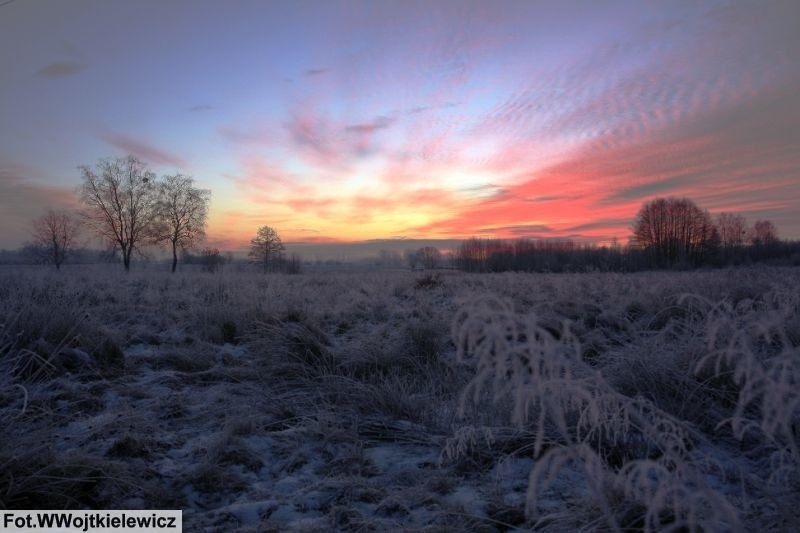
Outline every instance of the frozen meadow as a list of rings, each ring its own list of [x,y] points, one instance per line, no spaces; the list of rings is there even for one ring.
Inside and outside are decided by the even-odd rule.
[[[0,505],[6,508],[183,509],[187,530],[230,531],[503,531],[510,530],[699,531],[800,530],[800,268],[766,268],[625,274],[489,274],[386,272],[282,274],[131,271],[70,266],[59,272],[43,268],[2,268],[0,277]]]

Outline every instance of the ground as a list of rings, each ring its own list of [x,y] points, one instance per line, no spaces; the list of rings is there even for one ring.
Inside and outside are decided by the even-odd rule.
[[[347,530],[473,531],[603,529],[794,530],[799,526],[797,414],[800,409],[800,269],[774,268],[623,274],[475,274],[416,272],[307,273],[294,276],[235,271],[170,273],[143,267],[128,274],[109,267],[68,267],[62,270],[8,267],[0,271],[0,428],[0,504],[7,508],[181,508],[188,531]]]

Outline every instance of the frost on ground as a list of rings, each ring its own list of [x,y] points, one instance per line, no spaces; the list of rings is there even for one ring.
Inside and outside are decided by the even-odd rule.
[[[85,271],[10,270],[0,270],[0,505],[6,508],[181,508],[189,530],[232,531],[409,530],[413,531],[594,530],[800,530],[798,419],[800,403],[800,271],[796,269],[748,269],[689,273],[436,275],[405,273],[272,275]]]

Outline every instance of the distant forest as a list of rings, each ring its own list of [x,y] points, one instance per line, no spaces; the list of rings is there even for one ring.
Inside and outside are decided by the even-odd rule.
[[[456,268],[469,272],[533,271],[545,272],[616,271],[622,272],[664,268],[683,269],[706,267],[719,267],[765,263],[784,265],[800,265],[800,242],[781,240],[774,224],[767,220],[757,220],[751,227],[742,215],[722,212],[715,218],[686,198],[658,198],[644,204],[637,215],[633,225],[633,234],[626,245],[615,242],[602,246],[568,240],[542,240],[520,239],[512,240],[472,238],[465,241],[455,250],[451,261]]]
[[[506,240],[473,238],[463,242],[451,257],[454,268],[468,272],[502,272],[511,271],[534,272],[578,272],[605,271],[628,272],[655,269],[686,269],[706,267],[723,267],[761,263],[789,266],[800,266],[800,242],[780,240],[768,243],[746,244],[731,246],[710,246],[702,256],[694,257],[662,258],[652,249],[640,247],[634,242],[625,245],[615,244],[604,246],[580,243],[568,240],[534,240],[526,239]]]

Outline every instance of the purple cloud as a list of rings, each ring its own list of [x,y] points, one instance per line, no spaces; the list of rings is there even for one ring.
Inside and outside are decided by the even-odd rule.
[[[46,78],[59,78],[74,75],[80,72],[86,68],[83,64],[72,62],[54,62],[44,67],[37,72],[38,76]]]
[[[150,145],[140,140],[120,134],[110,132],[106,132],[99,135],[100,138],[122,151],[138,157],[149,163],[157,164],[176,167],[181,167],[186,165],[185,161],[179,156],[167,151]]]

